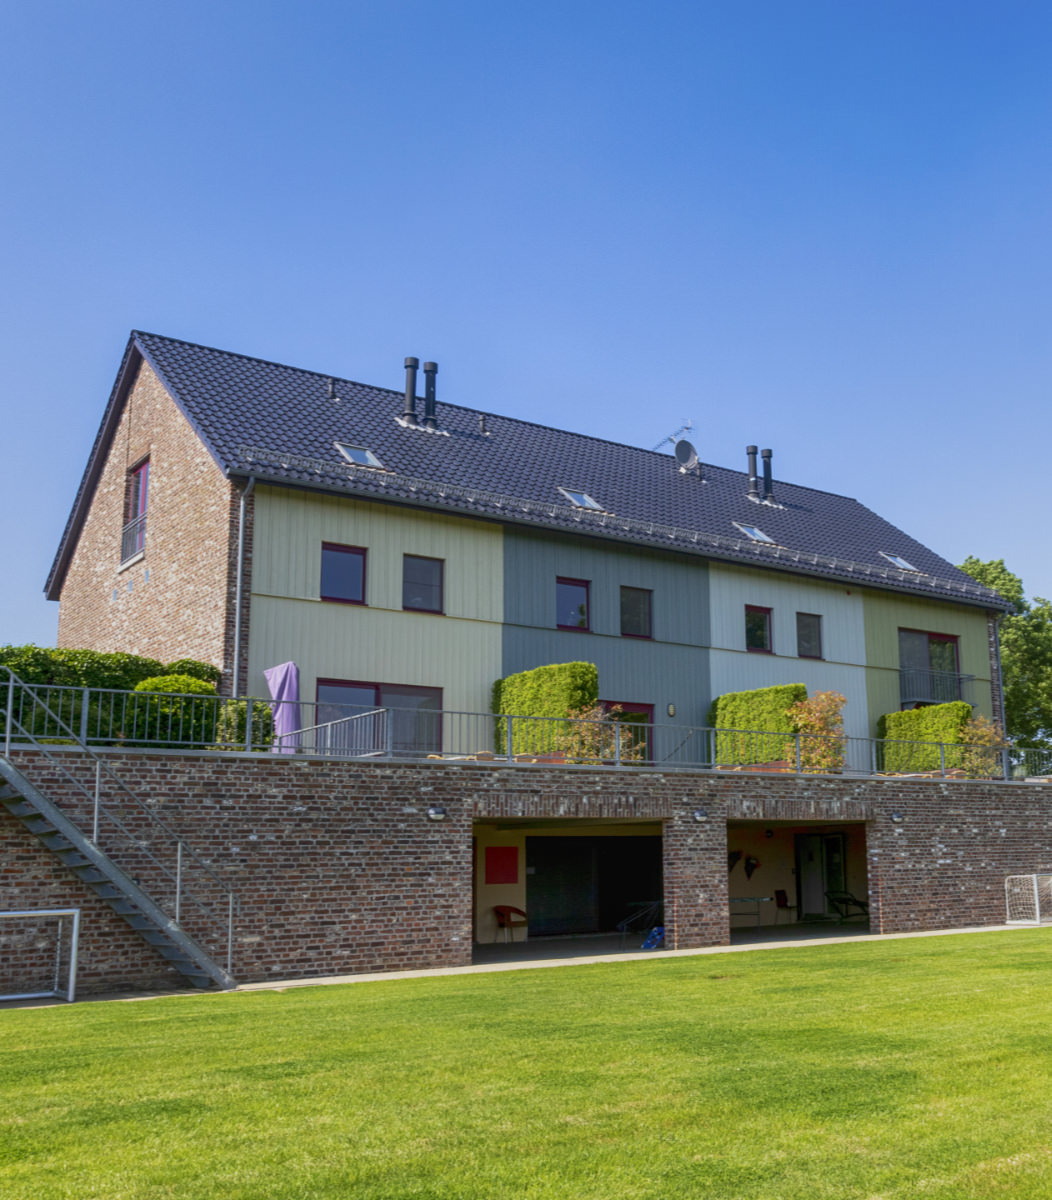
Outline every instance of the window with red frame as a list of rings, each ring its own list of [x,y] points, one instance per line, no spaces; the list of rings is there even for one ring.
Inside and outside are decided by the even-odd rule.
[[[557,627],[561,629],[584,631],[589,631],[589,581],[558,577],[557,582]]]
[[[365,605],[366,552],[365,548],[327,543],[323,543],[321,557],[320,599],[327,601]]]
[[[149,458],[128,472],[126,486],[125,520],[122,532],[121,561],[125,561],[144,551],[149,475]]]
[[[772,609],[765,607],[745,605],[745,631],[746,649],[751,652],[764,653],[773,653],[773,647],[771,625],[771,619]]]

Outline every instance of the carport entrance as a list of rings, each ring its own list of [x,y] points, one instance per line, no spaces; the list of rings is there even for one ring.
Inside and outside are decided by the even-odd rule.
[[[559,940],[567,945],[572,939],[607,937],[610,950],[638,950],[648,928],[661,924],[663,903],[662,828],[660,821],[565,819],[481,821],[475,823],[474,898],[475,942],[480,945],[522,943],[528,940],[555,939],[551,956],[557,956]],[[498,922],[498,908],[520,910],[526,914],[526,925],[506,930]],[[628,920],[630,933],[623,937],[620,927]]]
[[[841,924],[847,911],[850,927],[867,927],[865,909],[869,895],[866,848],[866,831],[864,822],[825,822],[731,821],[727,825],[729,922],[731,935],[774,925]],[[852,896],[860,905],[846,905],[829,897]]]

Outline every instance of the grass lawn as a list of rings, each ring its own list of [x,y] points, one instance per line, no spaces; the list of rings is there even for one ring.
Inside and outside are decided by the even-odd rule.
[[[1052,1187],[1052,929],[890,941],[504,973],[0,1012],[0,1196],[5,1200],[168,1198],[333,1200],[417,1197],[789,1200],[1050,1198]]]

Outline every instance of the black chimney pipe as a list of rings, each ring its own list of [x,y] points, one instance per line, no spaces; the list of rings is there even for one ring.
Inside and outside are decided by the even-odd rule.
[[[432,430],[437,427],[436,410],[436,377],[438,366],[436,362],[425,362],[422,367],[425,374],[425,393],[424,426]]]
[[[758,448],[754,445],[748,445],[746,449],[748,460],[749,486],[748,497],[753,500],[759,501],[756,457]]]
[[[762,449],[761,454],[763,461],[764,500],[768,500],[773,501],[772,456],[774,452],[770,449]]]
[[[416,394],[417,372],[419,361],[416,357],[405,357],[406,374],[405,397],[403,413],[403,419],[415,425],[417,420],[416,409]]]

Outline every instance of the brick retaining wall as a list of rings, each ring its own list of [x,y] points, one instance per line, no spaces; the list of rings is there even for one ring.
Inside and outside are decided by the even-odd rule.
[[[1052,869],[1052,787],[1042,785],[692,773],[633,772],[432,762],[388,764],[277,757],[128,752],[106,756],[125,780],[236,889],[239,901],[233,973],[240,981],[467,964],[471,959],[472,824],[474,820],[581,819],[663,821],[667,942],[678,949],[728,942],[726,820],[830,825],[862,821],[866,828],[872,929],[881,932],[1001,923],[1005,875]],[[157,983],[159,959],[6,814],[0,820],[1,902],[10,907],[80,905],[85,909],[82,978],[85,988]],[[15,752],[12,760],[47,794],[84,820],[61,773],[33,752]],[[63,762],[89,771],[92,763],[77,752],[62,753]],[[425,809],[435,803],[447,809],[446,821],[429,821]]]

